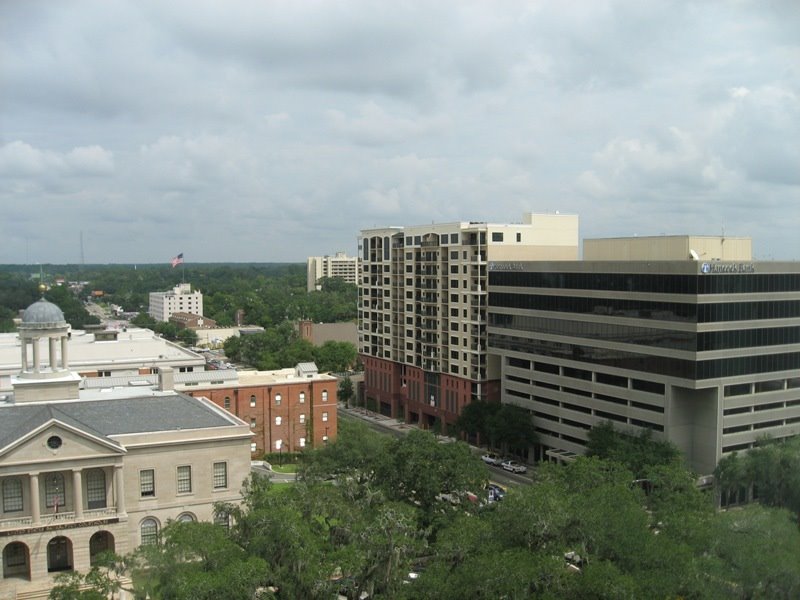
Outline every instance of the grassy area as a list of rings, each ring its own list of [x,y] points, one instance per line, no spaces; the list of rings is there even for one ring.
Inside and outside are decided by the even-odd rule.
[[[297,470],[297,463],[291,463],[289,464],[280,465],[278,464],[271,464],[272,470],[278,473],[295,473]]]
[[[287,482],[272,482],[270,490],[270,494],[280,495],[285,493],[289,491],[294,484]]]

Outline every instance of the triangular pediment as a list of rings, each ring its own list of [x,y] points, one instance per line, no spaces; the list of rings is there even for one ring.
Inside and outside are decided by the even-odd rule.
[[[121,444],[79,423],[71,422],[69,418],[59,419],[57,415],[49,415],[40,415],[40,422],[36,423],[34,418],[27,430],[20,431],[19,437],[11,441],[7,440],[5,445],[0,450],[0,460],[4,466],[14,464],[53,463],[125,454],[126,450]]]

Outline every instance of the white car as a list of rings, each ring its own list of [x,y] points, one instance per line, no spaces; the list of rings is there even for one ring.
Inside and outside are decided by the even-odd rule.
[[[498,466],[504,461],[499,455],[492,453],[488,453],[481,456],[482,461],[489,465],[493,465]]]
[[[527,467],[515,461],[508,460],[502,463],[501,466],[504,470],[509,471],[515,473],[527,473]]]

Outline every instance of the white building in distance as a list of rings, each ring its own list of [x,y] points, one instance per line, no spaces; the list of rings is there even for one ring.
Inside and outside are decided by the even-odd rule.
[[[168,292],[151,292],[149,295],[149,313],[156,321],[167,322],[173,313],[180,312],[191,313],[196,315],[203,316],[203,297],[201,292],[197,290],[191,292],[191,284],[185,283],[181,283]]]
[[[349,257],[343,252],[338,252],[333,256],[328,256],[308,257],[307,262],[307,291],[320,290],[319,280],[325,277],[333,278],[338,277],[351,284],[357,284],[358,266],[358,257]]]

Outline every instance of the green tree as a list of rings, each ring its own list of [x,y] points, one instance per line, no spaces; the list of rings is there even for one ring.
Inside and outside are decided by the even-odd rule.
[[[478,401],[474,401],[464,407],[456,422],[456,426],[457,430],[471,436],[478,436],[481,442],[486,443],[493,442],[492,435],[491,424],[493,416],[501,409],[501,404],[496,402]]]
[[[651,430],[644,430],[638,435],[631,435],[615,430],[613,424],[609,420],[594,426],[589,432],[586,452],[588,456],[595,456],[615,461],[627,467],[637,479],[646,478],[649,469],[659,465],[682,465],[681,453],[672,443],[653,439]]]
[[[129,322],[132,324],[139,327],[151,329],[155,329],[157,322],[149,313],[145,312],[140,312]]]
[[[338,342],[329,340],[314,349],[314,359],[321,372],[338,372],[345,371],[353,367],[357,358],[357,351],[354,345],[349,342]]]
[[[171,522],[162,531],[163,542],[158,545],[143,546],[137,551],[138,575],[136,579],[144,582],[140,591],[145,591],[153,598],[169,598],[177,600],[215,600],[219,598],[234,600],[252,600],[257,589],[264,587],[269,583],[270,576],[266,561],[258,557],[249,555],[231,539],[221,526],[205,522]]]
[[[354,395],[354,386],[350,377],[344,377],[339,382],[337,393],[338,400],[344,402],[346,408],[349,408],[349,403]]]
[[[125,566],[122,558],[110,552],[106,552],[99,555],[88,573],[84,574],[74,571],[59,573],[56,577],[48,598],[52,600],[114,600],[122,589],[121,578],[125,571]]]
[[[225,355],[231,360],[238,362],[242,360],[241,352],[242,350],[242,339],[238,336],[232,336],[223,341],[223,347]]]
[[[89,324],[99,324],[100,320],[87,312],[83,305],[67,287],[61,286],[53,286],[46,294],[46,298],[51,302],[59,306],[63,313],[67,322],[71,324],[74,329],[82,329]]]
[[[503,452],[516,451],[520,454],[524,454],[530,446],[536,443],[536,436],[535,427],[528,411],[515,405],[504,404],[489,418],[489,430],[493,444],[502,448]]]
[[[198,341],[198,335],[193,329],[183,328],[178,331],[176,335],[176,339],[184,344],[188,346],[196,346]]]
[[[302,480],[313,481],[326,479],[330,476],[336,477],[341,484],[347,481],[355,481],[359,486],[374,482],[378,461],[388,453],[387,447],[390,441],[387,437],[372,431],[362,423],[345,420],[339,420],[337,438],[333,443],[302,453],[297,476]]]
[[[376,466],[376,478],[390,497],[414,503],[422,508],[426,518],[430,518],[437,503],[437,496],[443,493],[450,493],[462,499],[467,492],[477,493],[484,488],[487,478],[486,467],[463,442],[439,443],[431,433],[416,429],[409,432],[405,437],[392,440],[384,457]]]

